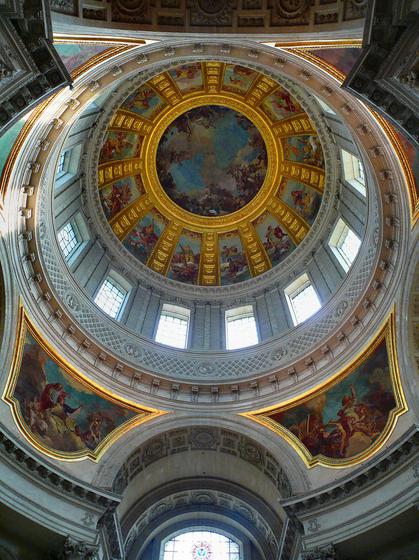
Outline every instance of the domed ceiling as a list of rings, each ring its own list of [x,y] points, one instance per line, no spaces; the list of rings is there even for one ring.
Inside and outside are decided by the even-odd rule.
[[[127,97],[111,118],[101,149],[98,168],[98,188],[103,211],[115,235],[133,257],[153,270],[180,282],[210,286],[234,284],[258,275],[282,263],[306,236],[317,215],[321,203],[325,178],[323,149],[313,124],[297,100],[272,78],[247,67],[215,61],[207,61],[177,66],[154,77]]]

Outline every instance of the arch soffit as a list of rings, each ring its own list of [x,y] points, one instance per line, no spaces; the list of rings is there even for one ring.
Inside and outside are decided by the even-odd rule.
[[[311,471],[320,469],[307,470],[298,454],[281,438],[258,424],[240,416],[227,417],[211,415],[203,421],[202,416],[186,414],[184,415],[166,415],[150,422],[147,427],[147,431],[136,427],[121,438],[107,451],[98,465],[92,483],[102,487],[114,487],[117,492],[123,492],[124,488],[140,473],[146,468],[145,451],[151,443],[159,441],[158,447],[160,451],[154,457],[150,457],[150,467],[156,461],[171,454],[178,455],[185,446],[187,452],[199,448],[199,429],[203,433],[208,432],[207,441],[201,448],[210,451],[224,453],[220,448],[224,448],[226,454],[246,462],[258,470],[263,477],[277,488],[279,496],[281,487],[293,495],[309,491],[311,487]],[[137,473],[130,474],[130,464],[134,461],[138,461]],[[177,433],[185,442],[177,446],[171,440],[175,438]],[[224,438],[229,438],[231,447],[222,445]],[[193,439],[192,430],[198,437],[195,443]],[[271,468],[267,475],[263,472]],[[245,443],[250,444],[246,451]]]
[[[207,514],[213,514],[224,517],[242,530],[248,538],[259,544],[266,554],[277,550],[278,542],[283,524],[279,516],[262,500],[254,493],[243,487],[225,480],[200,477],[196,478],[179,479],[162,486],[146,495],[135,504],[122,519],[121,526],[124,540],[132,546],[134,541],[138,539],[145,545],[156,533],[160,532],[163,527],[169,529],[172,523],[187,515],[199,512],[199,516]]]

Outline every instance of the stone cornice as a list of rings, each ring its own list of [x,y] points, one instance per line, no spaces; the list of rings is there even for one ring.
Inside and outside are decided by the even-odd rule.
[[[21,441],[17,443],[12,435],[3,426],[0,430],[0,457],[4,460],[12,462],[15,469],[19,469],[37,485],[48,486],[51,492],[51,488],[68,499],[75,500],[81,503],[84,507],[88,504],[102,510],[115,510],[120,501],[120,497],[113,493],[96,488],[88,484],[82,483],[76,479],[50,466],[27,448]]]
[[[281,504],[290,517],[298,517],[329,506],[337,502],[341,504],[343,499],[352,499],[353,496],[375,484],[380,484],[389,474],[403,466],[400,462],[412,459],[417,455],[419,444],[419,426],[414,425],[401,438],[388,447],[384,456],[379,456],[369,461],[367,465],[354,470],[351,474],[334,483],[313,492],[283,500]]]

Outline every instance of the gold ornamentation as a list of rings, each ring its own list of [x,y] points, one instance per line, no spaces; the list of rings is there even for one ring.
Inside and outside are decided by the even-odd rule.
[[[304,113],[299,115],[293,116],[282,120],[278,122],[274,125],[274,130],[278,137],[284,137],[293,136],[297,134],[317,134],[316,130],[313,124],[307,115]]]
[[[112,118],[108,127],[109,130],[122,131],[129,131],[136,132],[141,135],[145,135],[150,133],[153,127],[152,123],[145,119],[130,111],[123,109],[119,109]]]
[[[284,225],[289,235],[295,244],[298,245],[304,238],[307,235],[310,228],[309,224],[298,214],[284,202],[274,196],[268,206],[269,211],[277,218],[280,223]]]
[[[205,69],[204,76],[205,89],[208,93],[212,94],[220,92],[225,66],[222,62],[209,61],[205,63],[204,68]]]
[[[218,285],[220,282],[219,255],[218,240],[218,236],[216,232],[205,232],[202,237],[201,248],[201,253],[199,275],[199,284],[209,286],[214,285]]]
[[[153,206],[153,205],[148,195],[144,195],[130,204],[119,213],[109,222],[116,236],[122,241],[135,225]]]
[[[322,194],[323,194],[325,178],[325,174],[323,170],[317,167],[312,166],[296,162],[284,161],[280,165],[281,174],[285,177],[299,181],[313,188]]]
[[[256,276],[270,269],[271,267],[271,262],[264,248],[263,244],[252,223],[247,223],[239,226],[239,232],[247,258],[250,270],[253,276]]]
[[[308,234],[309,226],[298,214],[276,199],[275,194],[283,176],[290,177],[310,186],[322,193],[324,185],[324,170],[295,162],[284,162],[284,154],[281,139],[296,134],[316,134],[313,124],[306,113],[302,112],[278,122],[273,122],[260,106],[263,100],[281,86],[264,74],[258,74],[249,87],[247,93],[227,91],[222,88],[226,63],[217,61],[201,62],[203,81],[201,88],[183,93],[169,72],[164,72],[148,81],[148,85],[164,99],[165,103],[151,121],[125,109],[119,109],[110,121],[109,130],[134,131],[144,137],[139,158],[104,163],[98,167],[98,188],[100,189],[116,180],[131,174],[128,166],[133,164],[134,172],[140,173],[147,197],[147,211],[153,208],[168,220],[168,224],[148,260],[147,265],[161,274],[167,274],[178,239],[184,229],[201,235],[201,254],[199,266],[198,283],[202,285],[220,285],[220,269],[218,239],[219,234],[235,231],[240,235],[251,274],[255,276],[271,268],[271,262],[253,224],[267,208],[271,208],[275,216],[284,227],[296,245]],[[226,107],[242,114],[257,128],[265,143],[268,164],[263,184],[253,199],[237,211],[222,216],[202,216],[188,211],[174,202],[164,190],[159,180],[156,163],[159,144],[168,127],[181,115],[193,109],[210,105]],[[119,239],[123,240],[135,224],[135,215],[142,217],[144,208],[138,209],[134,202],[111,222],[111,226]]]
[[[196,95],[192,98],[185,99],[179,104],[164,112],[156,123],[152,133],[144,140],[144,171],[142,175],[145,188],[153,200],[157,209],[164,215],[181,223],[185,227],[197,232],[208,231],[228,231],[237,227],[240,222],[251,221],[258,216],[266,205],[268,199],[273,195],[275,188],[279,181],[279,174],[278,163],[281,158],[282,150],[272,132],[270,123],[263,113],[255,110],[231,93],[221,93],[216,95],[204,94]],[[180,115],[194,108],[206,105],[216,105],[230,108],[243,114],[257,127],[264,140],[268,156],[268,166],[264,182],[257,195],[243,208],[225,216],[209,217],[199,216],[183,209],[171,200],[161,186],[157,173],[156,164],[157,149],[161,138],[168,126]]]
[[[260,75],[254,82],[251,87],[246,96],[246,99],[249,104],[254,107],[259,106],[265,98],[269,96],[274,91],[279,88],[278,84],[274,81],[266,76]]]
[[[146,264],[153,270],[162,274],[167,274],[171,259],[182,231],[182,226],[176,222],[172,222],[166,226]]]
[[[141,171],[143,164],[142,160],[138,158],[134,159],[120,160],[99,165],[98,170],[98,187],[101,189],[112,182],[131,175],[136,175]]]

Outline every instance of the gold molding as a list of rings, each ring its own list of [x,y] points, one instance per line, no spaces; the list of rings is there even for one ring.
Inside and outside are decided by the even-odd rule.
[[[233,94],[223,92],[216,95],[201,93],[192,98],[188,98],[166,111],[156,123],[152,133],[144,141],[142,152],[144,159],[144,169],[143,182],[146,190],[153,200],[158,211],[169,218],[182,224],[185,228],[200,232],[204,230],[225,232],[237,227],[240,222],[251,221],[256,218],[266,204],[267,200],[272,197],[280,179],[278,163],[282,158],[282,149],[272,132],[271,124],[265,115],[249,106]],[[265,143],[268,156],[268,167],[263,184],[254,198],[242,208],[226,216],[214,217],[199,216],[185,210],[172,201],[161,186],[158,176],[156,166],[157,149],[162,136],[169,125],[180,115],[192,109],[206,105],[216,105],[230,108],[243,114],[257,127]]]
[[[246,223],[239,226],[239,232],[248,263],[252,276],[256,276],[272,268],[271,262],[266,252],[261,239],[257,233],[253,223]]]
[[[370,108],[368,108],[385,133],[390,141],[398,157],[401,168],[405,177],[408,194],[411,218],[411,228],[414,229],[419,217],[419,199],[415,179],[412,168],[406,154],[404,149],[396,135],[398,131],[383,117],[377,112]]]
[[[168,271],[171,260],[179,239],[182,232],[182,226],[177,222],[172,222],[167,225],[156,244],[146,264],[153,270],[162,274],[166,275]]]
[[[310,227],[306,221],[283,201],[275,197],[273,197],[268,206],[267,209],[279,222],[284,225],[289,235],[295,244],[298,245],[305,238],[309,231]]]
[[[275,43],[275,47],[284,49],[288,47],[293,47],[295,48],[300,47],[314,49],[337,48],[362,48],[362,39],[334,39],[326,40],[322,40],[314,41],[284,41]]]
[[[53,33],[53,42],[56,43],[87,44],[124,44],[134,46],[140,45],[145,45],[146,41],[142,39],[126,38],[119,36],[86,35],[74,35],[62,33]]]
[[[149,211],[154,207],[148,195],[146,193],[135,200],[121,211],[108,222],[118,239],[122,241],[140,219]]]
[[[398,417],[408,411],[408,406],[403,391],[398,364],[397,347],[395,336],[395,309],[394,307],[373,341],[368,344],[347,366],[318,386],[293,398],[272,406],[257,410],[239,414],[268,428],[284,439],[300,457],[308,468],[319,466],[335,468],[344,468],[356,465],[368,459],[379,451],[387,441],[395,428]],[[320,455],[313,456],[298,438],[287,429],[266,415],[268,413],[281,412],[306,402],[323,393],[347,377],[371,355],[383,340],[385,340],[388,354],[390,372],[396,407],[390,411],[385,428],[376,440],[364,451],[348,459],[333,459]]]
[[[89,379],[57,353],[56,349],[38,333],[34,325],[27,315],[22,304],[20,304],[15,346],[11,370],[2,398],[10,407],[15,421],[20,431],[27,441],[40,452],[56,460],[71,462],[87,459],[98,462],[104,454],[116,440],[133,428],[153,419],[169,413],[167,412],[149,407],[141,406],[110,391],[104,389],[98,384]],[[135,417],[127,421],[107,435],[94,451],[88,449],[75,452],[65,452],[52,449],[45,444],[34,434],[29,430],[20,410],[20,404],[13,395],[20,369],[27,331],[31,335],[48,356],[52,360],[66,373],[74,378],[77,382],[108,401],[137,413]]]
[[[108,126],[107,130],[112,131],[136,132],[138,134],[143,136],[150,133],[153,127],[152,123],[143,117],[141,117],[135,113],[125,109],[118,109],[112,118]]]
[[[283,139],[291,134],[318,134],[305,111],[278,121],[272,120],[260,105],[266,97],[281,88],[281,84],[258,72],[246,92],[231,91],[223,86],[226,63],[219,61],[201,61],[202,86],[183,92],[168,70],[151,79],[143,85],[150,88],[162,99],[152,118],[144,118],[129,110],[119,108],[108,125],[108,130],[135,130],[144,137],[139,156],[140,163],[132,158],[100,164],[98,168],[98,190],[131,172],[122,170],[120,166],[134,161],[143,166],[140,173],[145,191],[150,198],[152,207],[169,221],[162,238],[158,241],[146,263],[152,269],[164,275],[168,272],[175,244],[184,229],[201,235],[201,252],[197,282],[202,285],[220,285],[220,262],[213,263],[213,259],[219,257],[219,248],[211,241],[211,237],[234,232],[240,236],[252,277],[273,267],[261,241],[256,234],[253,224],[269,206],[278,206],[275,196],[283,176],[298,180],[323,194],[325,173],[322,168],[284,160]],[[263,139],[267,153],[267,168],[263,183],[254,198],[237,211],[221,216],[203,216],[190,212],[173,201],[166,192],[160,182],[156,164],[159,144],[167,128],[181,115],[193,109],[210,105],[226,107],[243,114],[257,128]],[[281,211],[276,213],[276,217],[297,245],[306,236],[310,227],[294,213]],[[118,228],[117,236],[122,240],[129,231],[128,227]],[[118,173],[118,177],[114,178],[114,168]],[[286,222],[281,221],[281,216],[286,217]]]
[[[280,165],[280,172],[286,178],[298,181],[316,190],[321,194],[323,194],[325,178],[325,172],[323,169],[313,166],[297,162],[287,160],[283,160]]]
[[[312,122],[306,113],[302,113],[281,120],[274,124],[274,129],[275,133],[279,138],[283,138],[296,135],[317,135],[317,132]]]
[[[99,190],[114,182],[131,175],[137,175],[143,169],[143,162],[141,158],[130,158],[132,159],[116,160],[99,165],[98,170],[98,186]]]
[[[324,71],[329,75],[334,78],[339,82],[339,86],[346,79],[346,75],[334,66],[323,59],[313,54],[309,49],[303,48],[284,48],[284,50],[301,58],[309,62],[315,66],[322,69]]]
[[[217,232],[204,232],[202,236],[201,245],[201,253],[199,269],[199,284],[208,286],[220,284],[220,274],[219,251],[219,241]]]

